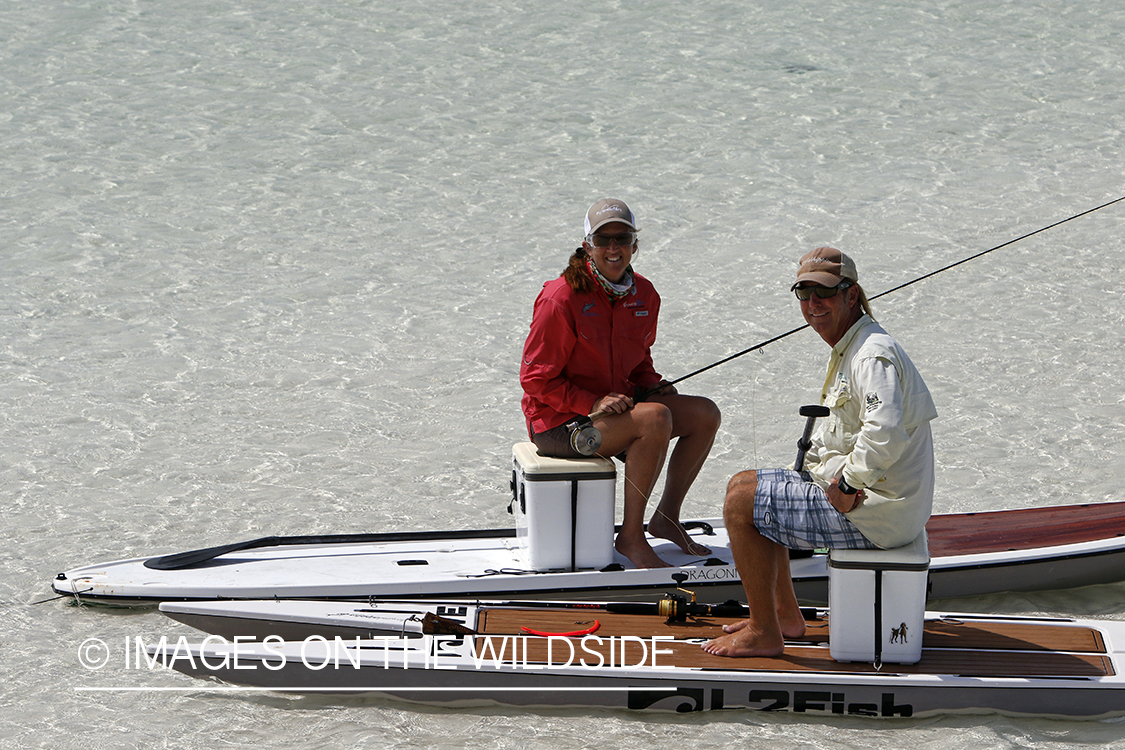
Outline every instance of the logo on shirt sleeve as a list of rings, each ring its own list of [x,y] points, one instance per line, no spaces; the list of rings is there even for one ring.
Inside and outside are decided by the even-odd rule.
[[[866,405],[865,410],[869,413],[881,406],[882,402],[877,393],[868,393],[865,398]]]

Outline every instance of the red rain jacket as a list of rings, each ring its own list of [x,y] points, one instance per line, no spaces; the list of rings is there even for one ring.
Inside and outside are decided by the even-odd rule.
[[[635,292],[614,302],[599,286],[591,293],[577,294],[562,277],[547,282],[536,301],[529,335],[525,344],[520,371],[520,381],[524,391],[522,406],[531,433],[543,433],[577,416],[590,414],[597,400],[612,392],[633,396],[635,389],[651,388],[662,379],[653,366],[650,349],[655,339],[660,299],[651,283],[634,272]]]

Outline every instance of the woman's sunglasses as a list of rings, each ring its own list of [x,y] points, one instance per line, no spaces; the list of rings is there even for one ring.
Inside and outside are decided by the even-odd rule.
[[[632,245],[636,240],[637,236],[636,232],[626,232],[619,235],[611,235],[591,234],[586,238],[596,247],[610,247],[614,242],[619,247],[627,247]]]

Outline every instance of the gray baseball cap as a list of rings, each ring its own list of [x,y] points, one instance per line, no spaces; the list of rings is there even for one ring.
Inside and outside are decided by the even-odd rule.
[[[591,205],[586,214],[585,221],[585,235],[589,235],[597,231],[601,227],[609,223],[618,222],[626,224],[634,231],[638,230],[633,213],[624,201],[607,198],[598,201]]]

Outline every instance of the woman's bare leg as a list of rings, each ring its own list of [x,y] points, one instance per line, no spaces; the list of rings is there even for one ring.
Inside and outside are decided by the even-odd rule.
[[[681,524],[680,511],[687,493],[707,458],[713,445],[721,420],[719,409],[711,400],[701,397],[672,394],[652,396],[649,400],[667,406],[672,415],[672,436],[678,440],[670,458],[662,497],[648,525],[650,535],[675,542],[686,554],[701,556],[710,554],[710,549],[690,539]]]
[[[645,536],[644,525],[645,508],[665,460],[672,429],[672,412],[660,403],[642,402],[625,413],[608,415],[594,422],[602,433],[603,442],[599,453],[604,456],[614,456],[624,450],[628,451],[625,462],[624,507],[622,525],[614,547],[639,568],[669,567],[668,563],[657,556]]]

